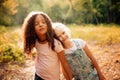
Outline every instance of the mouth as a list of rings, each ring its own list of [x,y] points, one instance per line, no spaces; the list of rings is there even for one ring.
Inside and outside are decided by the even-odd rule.
[[[62,41],[66,41],[66,38],[65,38],[63,39],[62,40]]]
[[[45,28],[40,28],[39,31],[43,31],[44,29]]]

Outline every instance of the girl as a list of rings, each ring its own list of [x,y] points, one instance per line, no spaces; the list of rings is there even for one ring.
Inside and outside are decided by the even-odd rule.
[[[24,21],[23,26],[23,31],[24,37],[23,35],[24,43],[24,52],[29,55],[29,53],[30,55],[34,47],[36,49],[37,53],[35,60],[35,67],[36,71],[35,76],[35,80],[59,80],[60,78],[60,60],[62,65],[62,66],[65,73],[64,73],[67,80],[71,80],[72,78],[72,76],[70,68],[68,64],[64,55],[63,48],[60,42],[54,38],[54,35],[50,18],[49,19],[48,15],[42,12],[30,12]]]
[[[92,54],[90,50],[88,48],[86,42],[81,39],[71,39],[70,36],[70,31],[64,24],[60,23],[53,23],[54,30],[56,34],[59,39],[63,44],[63,45],[66,50],[66,57],[70,66],[72,70],[73,76],[75,80],[105,80],[105,78],[102,74],[102,72],[101,72],[96,60],[95,59]]]

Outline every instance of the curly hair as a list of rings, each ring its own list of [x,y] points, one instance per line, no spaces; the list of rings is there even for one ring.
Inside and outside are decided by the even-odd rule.
[[[32,52],[31,51],[35,46],[36,39],[38,39],[38,37],[35,31],[35,27],[33,26],[36,24],[34,24],[36,16],[38,15],[42,15],[44,18],[47,24],[47,28],[48,26],[47,30],[46,37],[50,47],[51,47],[53,51],[55,46],[54,45],[54,32],[52,28],[52,22],[48,15],[46,13],[40,12],[36,12],[32,11],[32,13],[31,11],[25,19],[23,23],[23,27],[22,25],[23,29],[23,42],[24,52],[28,54]]]

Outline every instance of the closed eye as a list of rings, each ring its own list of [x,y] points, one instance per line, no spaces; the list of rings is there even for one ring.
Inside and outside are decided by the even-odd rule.
[[[58,38],[63,37],[61,36],[65,35],[65,31],[64,31],[60,34],[62,35],[58,35]]]
[[[64,35],[65,35],[66,32],[65,31],[61,34]]]
[[[35,24],[35,26],[39,24],[37,21]]]

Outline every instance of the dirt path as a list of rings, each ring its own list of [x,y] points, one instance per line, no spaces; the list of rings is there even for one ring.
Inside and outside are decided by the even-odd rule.
[[[104,46],[95,46],[91,44],[90,47],[91,45],[92,52],[96,52],[97,53],[93,53],[98,62],[101,69],[107,80],[120,80],[120,44],[109,45],[108,47],[108,45]]]
[[[94,52],[93,54],[97,60],[99,64],[101,69],[107,80],[120,80],[120,51],[119,47],[120,49],[120,44],[116,44],[108,46],[95,46],[95,44],[90,44],[89,47],[90,48],[92,52]],[[0,80],[34,80],[34,71],[35,73],[34,65],[34,61],[30,60],[27,60],[26,63],[27,64],[21,67],[21,66],[14,65],[14,66],[7,66],[3,65],[2,68],[0,66]],[[11,69],[9,71],[8,67]],[[5,69],[2,69],[3,68]],[[5,75],[2,75],[3,74]]]

